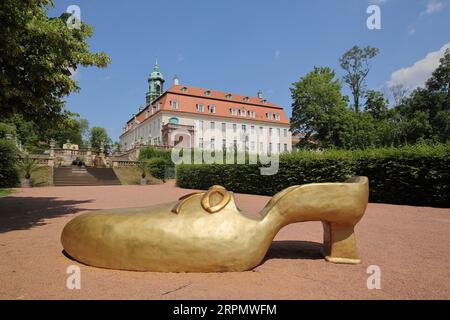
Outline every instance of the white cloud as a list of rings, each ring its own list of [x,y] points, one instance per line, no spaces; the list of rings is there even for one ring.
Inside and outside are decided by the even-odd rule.
[[[415,27],[411,26],[408,28],[408,34],[413,35],[417,32],[416,31]]]
[[[441,11],[445,5],[443,0],[429,0],[426,6],[426,8],[424,12],[421,13],[424,14],[430,15],[437,12]]]
[[[397,85],[400,84],[411,89],[424,85],[425,83],[430,77],[433,71],[439,66],[440,60],[444,55],[446,49],[450,49],[450,43],[446,43],[440,50],[428,53],[425,58],[415,62],[413,66],[402,68],[393,72],[389,81],[387,82],[387,86]]]

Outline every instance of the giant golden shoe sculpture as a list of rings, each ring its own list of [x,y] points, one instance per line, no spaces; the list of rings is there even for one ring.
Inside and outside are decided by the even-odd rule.
[[[145,271],[178,272],[212,272],[249,270],[261,262],[277,232],[284,226],[293,223],[305,221],[322,221],[324,228],[324,254],[327,260],[336,263],[359,263],[354,234],[354,227],[364,214],[368,201],[368,179],[364,177],[355,177],[344,183],[317,183],[290,187],[278,193],[270,200],[262,211],[260,220],[250,216],[237,208],[233,193],[226,191],[222,186],[212,186],[208,192],[190,194],[180,198],[178,202],[157,205],[145,208],[121,209],[107,210],[83,214],[70,221],[64,228],[61,238],[62,244],[66,252],[75,259],[89,265],[106,268]]]

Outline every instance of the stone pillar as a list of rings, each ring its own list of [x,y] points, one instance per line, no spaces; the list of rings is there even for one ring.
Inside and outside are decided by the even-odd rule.
[[[104,157],[104,153],[105,147],[104,149],[104,144],[102,141],[100,144],[100,153],[99,155],[103,157]]]
[[[49,143],[50,148],[48,165],[52,167],[55,166],[55,140],[53,139],[51,139]]]

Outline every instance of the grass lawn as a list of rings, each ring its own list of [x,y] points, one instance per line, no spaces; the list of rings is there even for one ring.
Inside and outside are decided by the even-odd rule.
[[[129,166],[131,167],[119,167],[113,168],[113,169],[116,174],[122,185],[133,185],[140,184],[140,181],[141,173],[140,169],[134,166]],[[163,182],[160,180],[155,178],[149,174],[148,173],[146,177],[148,181],[147,184],[153,185],[156,184],[160,184]]]
[[[11,194],[15,192],[15,190],[14,189],[6,188],[0,188],[0,197],[3,197]]]
[[[50,166],[40,166],[31,174],[31,178],[33,182],[33,186],[36,187],[53,186],[52,169]],[[19,172],[19,176],[22,180],[24,175],[23,173],[24,172]]]

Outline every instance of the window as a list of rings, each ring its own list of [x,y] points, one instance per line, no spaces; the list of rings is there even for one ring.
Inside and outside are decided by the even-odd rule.
[[[284,137],[287,137],[287,129],[284,129],[283,132]]]
[[[169,123],[174,124],[179,124],[179,119],[176,117],[172,117],[169,119]]]
[[[252,135],[255,134],[255,127],[253,124],[251,127],[251,133]]]
[[[237,140],[233,140],[233,147],[237,149]]]
[[[199,138],[199,148],[202,149],[203,149],[203,138]]]
[[[280,131],[281,133],[281,129],[279,128],[277,128],[277,134],[278,138],[281,134]]]
[[[259,133],[262,137],[263,133],[263,127],[259,127]]]
[[[280,121],[280,114],[276,113],[278,114],[275,114],[275,119],[276,121]]]
[[[262,101],[263,104],[266,104],[267,102],[266,98],[265,100],[264,98]]]
[[[198,123],[198,128],[202,130],[203,128],[203,120],[199,120]]]
[[[273,153],[272,152],[272,143],[269,143],[269,154]]]
[[[237,116],[237,109],[236,108],[232,108],[230,109],[231,115],[236,116]]]
[[[242,117],[246,117],[247,111],[245,109],[241,109],[240,112],[240,114]]]
[[[187,90],[187,87],[182,87],[181,90],[183,92],[187,92],[188,88]]]
[[[226,97],[226,99],[230,100],[231,98],[232,100],[232,95],[231,94],[227,94]]]
[[[251,110],[249,112],[249,117],[251,118],[255,118],[255,111]]]
[[[215,123],[216,122],[212,121],[210,123],[210,129],[213,130],[215,129]]]
[[[251,141],[250,146],[250,150],[253,151],[255,150],[255,142],[253,141]]]
[[[286,142],[284,145],[284,152],[287,152],[288,151]]]
[[[211,91],[208,90],[203,93],[207,96],[211,96]]]
[[[197,111],[202,112],[204,112],[204,105],[202,104],[198,104],[196,105]]]
[[[158,102],[155,106],[155,111],[159,111],[160,109],[160,103]]]
[[[277,152],[280,153],[281,151],[281,144],[279,143],[277,143]]]
[[[226,130],[226,123],[224,122],[221,123],[221,128],[222,132],[225,132]]]
[[[266,115],[267,119],[272,120],[272,113],[266,113]]]
[[[235,133],[237,132],[237,124],[232,124],[234,134]]]
[[[215,138],[211,138],[210,141],[210,149],[215,149]]]
[[[272,136],[273,128],[269,128],[269,136]]]
[[[222,149],[225,149],[226,147],[226,139],[222,139]]]
[[[259,151],[260,153],[264,151],[263,148],[263,142],[260,142],[259,145]]]
[[[174,100],[171,100],[170,103],[171,108],[175,110],[178,109],[178,101]]]
[[[242,99],[246,102],[250,101],[249,100],[249,97],[245,97]]]
[[[246,130],[246,125],[244,124],[242,124],[242,130],[245,134]]]
[[[210,113],[215,113],[216,111],[216,106],[214,105],[209,105],[208,108]]]

